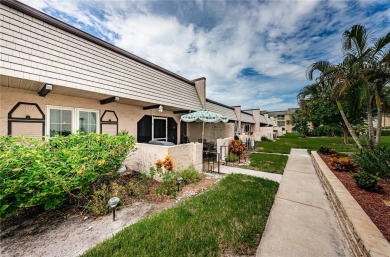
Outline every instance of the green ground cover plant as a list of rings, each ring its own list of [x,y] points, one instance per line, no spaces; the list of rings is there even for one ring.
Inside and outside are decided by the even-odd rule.
[[[267,172],[281,174],[283,174],[284,169],[288,159],[288,156],[277,154],[268,154],[256,153],[252,153],[250,156],[250,165],[246,165],[241,167],[245,168]]]
[[[278,186],[276,182],[250,176],[235,174],[226,177],[211,190],[188,200],[176,207],[165,210],[124,229],[111,238],[91,249],[82,256],[86,257],[99,256],[99,257],[110,256],[196,256],[247,255],[251,255],[255,253],[266,224],[267,218],[271,209]]]
[[[90,192],[92,182],[102,177],[115,177],[120,166],[130,150],[134,148],[134,138],[126,134],[114,136],[93,133],[85,134],[76,133],[66,137],[57,136],[47,141],[43,141],[29,138],[4,136],[0,137],[0,217],[4,218],[16,214],[19,210],[35,207],[40,207],[47,210],[61,206],[70,197],[81,197]]]
[[[349,138],[349,145],[343,144],[343,139],[340,137],[323,137],[309,138],[311,137],[302,138],[300,134],[293,133],[289,133],[281,137],[275,142],[256,142],[256,146],[262,149],[258,151],[273,153],[282,153],[289,154],[291,149],[291,148],[295,148],[306,149],[313,151],[317,151],[321,145],[335,150],[340,153],[341,152],[358,152],[358,148],[353,144],[353,140]],[[384,136],[381,139],[381,145],[390,144],[390,137]],[[364,145],[364,138],[360,140]]]

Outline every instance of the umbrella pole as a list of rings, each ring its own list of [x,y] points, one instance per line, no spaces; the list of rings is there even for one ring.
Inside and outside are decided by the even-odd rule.
[[[205,127],[205,123],[203,120],[203,124],[202,135],[202,145],[204,141],[204,131]]]

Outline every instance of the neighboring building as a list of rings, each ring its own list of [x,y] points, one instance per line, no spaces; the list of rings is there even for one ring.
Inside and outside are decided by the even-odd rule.
[[[277,111],[267,112],[267,113],[269,117],[273,117],[274,121],[275,122],[277,127],[282,128],[282,130],[284,130],[289,133],[294,132],[294,127],[292,123],[292,119],[291,115],[299,108],[289,108],[288,110],[282,111]]]

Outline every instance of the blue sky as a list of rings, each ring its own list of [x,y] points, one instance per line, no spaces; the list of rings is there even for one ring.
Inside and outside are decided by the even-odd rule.
[[[243,109],[258,108],[265,110],[280,110],[297,106],[296,95],[302,87],[311,83],[305,77],[306,68],[312,63],[318,60],[327,60],[335,63],[341,61],[341,34],[355,24],[365,25],[375,39],[390,31],[390,0],[368,0],[350,1],[334,0],[322,1],[316,0],[284,1],[243,1],[161,0],[157,1],[93,0],[22,0],[27,4],[167,69],[189,79],[207,77],[207,97],[228,105],[241,105]]]

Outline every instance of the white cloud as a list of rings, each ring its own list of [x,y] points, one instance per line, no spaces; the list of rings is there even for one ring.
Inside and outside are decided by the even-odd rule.
[[[44,0],[24,0],[27,4],[42,10],[55,10],[63,12],[72,17],[80,24],[91,26],[97,31],[106,35],[119,47],[190,79],[198,78],[203,76],[207,78],[207,97],[229,105],[241,105],[246,108],[278,109],[297,106],[292,96],[302,87],[310,82],[305,80],[305,72],[308,65],[317,60],[324,59],[337,63],[342,56],[340,48],[341,33],[356,21],[375,27],[375,22],[389,21],[389,9],[373,15],[377,18],[373,21],[361,12],[352,12],[349,1],[333,0],[326,1],[312,0],[251,2],[247,1],[234,3],[226,1],[211,1],[195,0],[193,9],[188,9],[189,2],[179,2],[119,1],[68,0],[64,1]],[[243,68],[252,68],[260,74],[256,77],[237,76]],[[165,4],[167,8],[177,8],[176,16],[156,9],[156,3]],[[203,20],[205,12],[212,13],[214,20],[212,26]],[[95,14],[93,10],[103,10],[104,20]],[[372,1],[362,1],[364,6],[372,5]],[[183,17],[188,19],[184,22]]]

